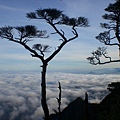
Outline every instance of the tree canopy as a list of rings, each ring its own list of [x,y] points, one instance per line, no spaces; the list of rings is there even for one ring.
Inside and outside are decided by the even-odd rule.
[[[35,11],[37,12],[33,12],[27,13],[27,17],[31,19],[43,19],[47,21],[45,22],[47,22],[52,25],[52,24],[54,25],[58,24],[60,25],[62,24],[72,26],[76,27],[74,26],[81,27],[86,27],[90,26],[88,24],[88,19],[84,17],[72,18],[70,18],[64,14],[63,15],[63,11],[58,10],[54,8],[53,9],[47,8],[49,9],[39,9]]]
[[[120,57],[120,1],[118,0],[116,2],[112,4],[110,3],[106,9],[105,7],[105,11],[109,13],[107,15],[107,13],[102,16],[103,19],[108,21],[108,23],[100,23],[100,26],[105,29],[107,30],[101,33],[97,36],[96,35],[96,39],[100,41],[102,43],[109,46],[117,46],[119,50],[119,54],[118,57]],[[112,57],[108,55],[105,47],[99,47],[97,50],[92,52],[92,56],[87,58],[91,64],[95,65],[100,64],[104,64],[114,62],[120,62],[120,59],[119,58],[115,60],[112,60]],[[101,60],[102,56],[103,58],[107,58],[105,62],[102,62]]]

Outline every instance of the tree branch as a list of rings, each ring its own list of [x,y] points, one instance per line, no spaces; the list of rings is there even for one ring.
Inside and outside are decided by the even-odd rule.
[[[75,28],[75,26],[72,27],[73,31],[72,31],[75,36],[67,40],[67,41],[71,41],[77,38],[78,36],[78,34]]]
[[[36,51],[31,48],[23,42],[22,42],[12,39],[13,40],[9,40],[20,44],[22,45],[22,46],[30,52],[31,52],[31,56],[34,57],[36,57],[42,60],[40,61],[43,61],[43,56],[39,55]]]
[[[113,46],[117,46],[120,47],[120,44],[116,43],[111,44],[113,43],[106,43],[105,41],[105,45]]]
[[[60,50],[64,47],[67,42],[65,41],[63,42],[62,42],[58,48],[45,60],[48,62],[55,57],[56,54],[59,53]]]
[[[56,32],[57,34],[58,32],[58,36],[59,34],[62,38],[62,42],[63,41],[57,49],[45,60],[48,62],[55,57],[56,54],[60,52],[59,51],[63,48],[65,44],[77,38],[78,36],[78,34],[75,28],[75,26],[72,27],[72,28],[74,32],[75,36],[67,40],[68,39],[64,36],[64,32],[61,33],[56,27],[53,23],[49,22],[49,23],[53,28]]]
[[[93,65],[97,65],[97,64],[101,65],[109,63],[120,62],[119,58],[118,60],[114,60],[103,62],[101,62],[93,64]]]
[[[61,89],[61,85],[59,81],[59,88],[58,86],[59,90],[59,96],[60,97],[56,98],[58,102],[58,120],[61,120],[61,94],[62,90]]]
[[[61,33],[53,23],[49,22],[48,22],[53,28],[56,32],[54,32],[59,34],[57,35],[59,35],[64,39],[62,40],[67,41],[67,38],[63,35],[65,34],[61,34],[64,32]]]

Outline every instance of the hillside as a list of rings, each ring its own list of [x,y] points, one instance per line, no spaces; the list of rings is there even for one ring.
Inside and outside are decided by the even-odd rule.
[[[79,97],[73,101],[62,111],[61,116],[62,120],[120,120],[120,86],[117,86],[117,90],[116,88],[115,90],[116,86],[113,85],[112,88],[111,93],[110,93],[98,104],[93,103],[89,103],[87,104],[86,101]],[[52,113],[51,118],[53,120],[57,120],[57,115],[53,114]],[[117,83],[116,83],[117,85],[119,84]],[[87,112],[86,109],[86,107],[87,108]],[[87,107],[85,106],[87,105]]]

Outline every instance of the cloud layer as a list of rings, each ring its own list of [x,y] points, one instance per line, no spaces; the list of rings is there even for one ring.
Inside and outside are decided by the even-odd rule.
[[[1,71],[0,78],[0,119],[5,120],[9,118],[9,120],[15,120],[19,119],[24,120],[38,120],[42,119],[43,114],[40,102],[40,88],[41,90],[40,83],[40,74],[37,72],[28,72],[22,73],[24,72],[8,73],[2,73]],[[100,102],[101,99],[108,93],[107,89],[107,85],[113,81],[119,81],[120,79],[120,75],[114,75],[110,74],[100,75],[80,74],[62,73],[48,73],[47,76],[47,100],[50,110],[51,114],[53,112],[53,108],[57,110],[57,105],[56,96],[57,98],[59,93],[58,86],[58,81],[62,82],[61,83],[62,89],[62,105],[61,107],[62,109],[67,106],[69,102],[73,100],[77,97],[82,97],[84,100],[84,96],[85,92],[88,92],[89,96],[89,101],[92,102]]]

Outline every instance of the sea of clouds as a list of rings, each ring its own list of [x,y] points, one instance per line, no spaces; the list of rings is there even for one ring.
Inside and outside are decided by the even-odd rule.
[[[0,75],[0,120],[42,120],[43,113],[40,101],[41,97],[40,93],[41,89],[40,82],[40,77],[41,77],[39,72],[10,72],[4,73],[6,72],[1,72]],[[59,94],[58,85],[58,81],[60,81],[62,88],[62,102],[61,109],[65,108],[69,103],[78,97],[82,97],[84,100],[85,92],[87,92],[89,96],[89,102],[99,103],[104,97],[108,94],[107,85],[114,81],[114,82],[119,81],[120,83],[120,75],[114,74],[92,75],[94,74],[80,74],[66,73],[52,72],[47,74],[47,100],[49,107],[51,113],[53,113],[53,109],[57,110],[57,102],[56,98],[57,98]]]

